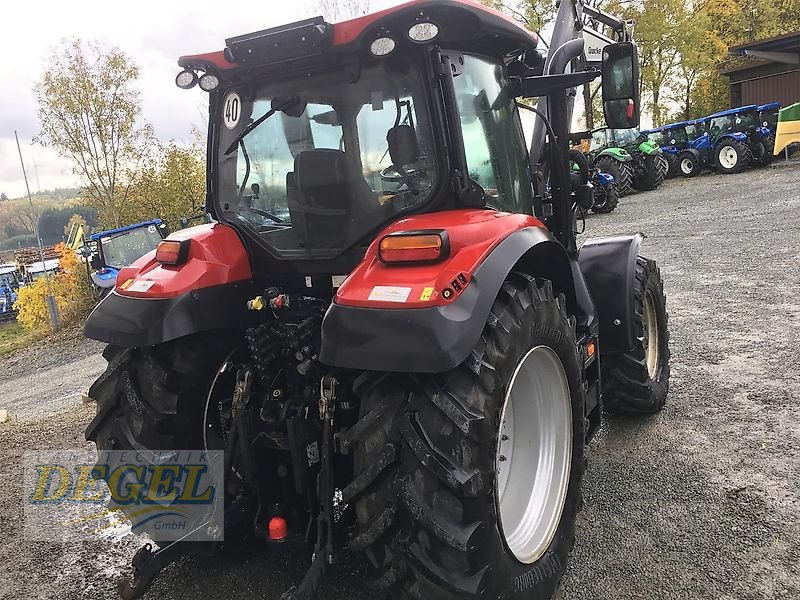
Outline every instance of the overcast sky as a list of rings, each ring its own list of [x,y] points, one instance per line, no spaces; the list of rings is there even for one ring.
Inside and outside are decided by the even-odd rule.
[[[223,49],[225,38],[286,23],[310,16],[309,2],[302,0],[238,0],[234,2],[215,0],[141,0],[123,5],[113,2],[93,0],[23,0],[22,2],[4,3],[0,54],[3,58],[0,74],[0,191],[11,197],[22,196],[25,192],[13,131],[18,131],[32,191],[77,185],[77,180],[71,171],[71,163],[58,157],[54,152],[31,143],[39,128],[32,88],[45,68],[49,50],[62,39],[76,36],[111,46],[116,45],[133,58],[140,68],[139,86],[143,105],[143,117],[153,125],[157,136],[163,140],[188,141],[192,124],[203,126],[206,119],[206,94],[197,88],[188,91],[177,89],[173,80],[179,69],[176,62],[179,55]],[[401,0],[372,0],[372,10],[401,3]]]

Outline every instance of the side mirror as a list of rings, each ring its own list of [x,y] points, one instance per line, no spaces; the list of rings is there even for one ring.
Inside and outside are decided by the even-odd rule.
[[[604,116],[607,126],[613,129],[626,129],[638,127],[640,115],[639,80],[639,68],[638,53],[636,45],[630,41],[608,45],[603,49],[601,74],[602,78],[602,92]]]

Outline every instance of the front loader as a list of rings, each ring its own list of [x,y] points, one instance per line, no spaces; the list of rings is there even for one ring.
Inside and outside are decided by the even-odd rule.
[[[576,214],[594,195],[588,177],[570,176],[568,138],[573,90],[602,74],[582,65],[581,1],[561,1],[548,55],[539,52],[540,38],[504,15],[469,0],[415,1],[336,25],[317,18],[227,39],[225,50],[180,58],[179,88],[198,86],[209,94],[206,224],[174,232],[151,253],[119,272],[116,289],[97,306],[85,325],[86,336],[107,342],[108,369],[89,390],[98,410],[86,433],[100,450],[135,450],[155,467],[175,450],[224,451],[225,530],[209,527],[207,543],[163,533],[157,515],[141,519],[134,504],[121,506],[137,533],[147,533],[159,547],[144,546],[134,559],[134,578],[120,587],[123,598],[139,597],[162,567],[184,553],[212,553],[252,536],[274,546],[302,544],[312,558],[308,573],[284,598],[313,598],[324,572],[345,551],[364,551],[376,585],[395,598],[549,598],[554,594],[573,544],[587,444],[600,425],[603,412],[655,413],[665,405],[669,374],[667,314],[662,280],[655,262],[640,255],[641,234],[591,239],[577,247]],[[605,119],[611,127],[630,128],[639,123],[638,58],[633,43],[606,46],[602,68]],[[538,99],[538,128],[530,148],[526,148],[516,102],[523,98]]]

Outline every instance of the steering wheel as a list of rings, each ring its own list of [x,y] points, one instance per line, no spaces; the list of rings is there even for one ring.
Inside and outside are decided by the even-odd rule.
[[[413,163],[404,167],[403,170],[405,174],[395,165],[391,165],[383,169],[379,175],[382,181],[389,183],[395,183],[397,184],[406,183],[410,180],[419,178],[424,175],[424,170],[419,167],[423,164],[421,163]]]
[[[253,207],[249,207],[246,209],[266,217],[278,223],[284,223],[285,221],[279,217],[267,211]]]

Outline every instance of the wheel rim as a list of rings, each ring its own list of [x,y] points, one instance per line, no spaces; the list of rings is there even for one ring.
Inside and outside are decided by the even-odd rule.
[[[724,146],[720,151],[719,155],[719,159],[720,163],[724,168],[729,169],[734,168],[738,161],[738,154],[735,148],[728,146]]]
[[[568,487],[572,453],[572,413],[570,393],[563,365],[553,350],[546,346],[535,346],[525,355],[517,366],[508,388],[501,413],[500,432],[496,455],[496,508],[500,517],[501,533],[509,549],[520,563],[530,564],[542,557],[554,538],[564,506]]]
[[[647,291],[645,295],[645,303],[644,346],[646,354],[646,361],[649,377],[654,381],[658,374],[660,358],[660,345],[657,316],[655,308],[655,302],[651,292]]]
[[[206,400],[203,421],[203,445],[205,450],[222,450],[228,434],[222,419],[229,420],[231,415],[224,415],[223,410],[230,407],[235,380],[236,366],[235,355],[243,350],[243,346],[239,346],[229,353],[223,362],[219,366],[213,379]]]
[[[681,162],[681,169],[684,174],[688,174],[692,172],[693,168],[693,161],[687,158],[684,158]]]

